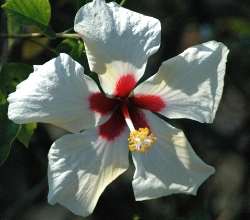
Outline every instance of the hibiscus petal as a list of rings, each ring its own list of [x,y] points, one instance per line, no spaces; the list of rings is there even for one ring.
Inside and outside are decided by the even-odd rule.
[[[229,51],[223,44],[213,41],[209,42],[189,48],[179,55],[163,63],[158,72],[153,76],[134,89],[135,96],[151,94],[159,95],[165,104],[165,107],[158,112],[169,118],[187,118],[203,122],[211,123],[214,119],[223,90],[226,58]]]
[[[77,215],[86,216],[92,213],[101,194],[109,183],[110,183],[128,168],[128,162],[127,132],[125,132],[113,141],[107,141],[99,136],[98,135],[99,131],[95,128],[92,128],[81,133],[65,135],[65,136],[55,142],[50,149],[48,157],[49,161],[48,175],[49,183],[49,189],[48,202],[51,204],[59,203],[64,206]]]
[[[89,127],[93,127],[104,122],[108,119],[110,114],[102,114],[95,111],[91,110],[89,100],[88,100],[91,94],[100,92],[94,81],[89,77],[83,74],[83,68],[66,54],[60,54],[60,56],[47,62],[43,65],[37,66],[34,67],[34,72],[24,81],[17,86],[16,92],[10,94],[8,98],[9,106],[8,117],[15,122],[20,124],[34,122],[39,122],[50,123],[72,132],[76,132]]]
[[[80,9],[76,15],[74,28],[76,32],[78,32],[83,39],[85,44],[88,59],[91,70],[99,74],[101,85],[105,92],[109,95],[113,95],[117,83],[121,76],[132,75],[135,77],[136,81],[143,75],[148,57],[158,50],[160,43],[160,22],[156,19],[149,17],[140,14],[121,7],[114,2],[106,4],[104,0],[95,0],[91,3],[87,4]]]
[[[160,119],[149,111],[143,110],[144,114],[145,114],[151,129],[151,131],[157,139],[151,147],[147,155],[133,151],[132,156],[136,169],[133,182],[133,186],[135,197],[137,201],[161,197],[175,193],[179,193],[196,194],[198,188],[210,175],[214,173],[214,168],[205,164],[195,153],[185,137],[182,131],[171,126]]]

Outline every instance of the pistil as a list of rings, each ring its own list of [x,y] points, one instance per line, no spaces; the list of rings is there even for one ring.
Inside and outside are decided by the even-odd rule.
[[[132,122],[128,109],[126,103],[125,103],[123,104],[122,104],[121,108],[126,122],[130,130],[131,131],[135,131],[135,128]]]
[[[140,129],[136,130],[132,122],[128,109],[126,104],[123,104],[121,107],[125,120],[131,132],[130,131],[130,136],[128,139],[129,143],[129,147],[130,151],[134,151],[135,150],[140,153],[143,153],[148,154],[148,152],[152,144],[156,141],[156,137],[150,132],[149,128],[145,127],[146,128],[138,128]]]

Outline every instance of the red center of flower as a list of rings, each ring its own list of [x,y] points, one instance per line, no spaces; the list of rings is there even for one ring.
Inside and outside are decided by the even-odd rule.
[[[93,111],[102,115],[105,115],[112,114],[116,105],[118,104],[118,100],[116,99],[112,99],[107,97],[100,92],[96,93],[94,93],[90,96],[88,100],[89,102],[89,108]]]
[[[133,74],[127,74],[125,75],[124,75],[117,81],[115,89],[113,96],[115,97],[119,97],[125,99],[133,89],[134,88],[136,84],[136,80]]]
[[[120,136],[127,126],[125,119],[126,115],[125,116],[122,110],[122,106],[126,108],[130,117],[132,122],[135,129],[143,128],[146,127],[150,129],[149,125],[144,113],[141,109],[152,110],[150,111],[158,112],[164,108],[165,104],[160,96],[154,95],[150,95],[138,94],[134,96],[128,96],[133,89],[136,83],[135,77],[131,74],[128,74],[121,77],[116,84],[116,86],[114,94],[114,98],[109,98],[101,93],[96,93],[92,94],[89,98],[89,108],[93,111],[102,115],[111,115],[110,119],[105,123],[99,127],[99,135],[108,141],[113,141],[116,137]]]

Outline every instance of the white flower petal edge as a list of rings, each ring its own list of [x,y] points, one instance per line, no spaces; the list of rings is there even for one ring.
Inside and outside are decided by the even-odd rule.
[[[160,113],[169,118],[187,118],[203,122],[211,123],[215,116],[222,93],[224,84],[225,66],[229,50],[221,43],[212,41],[189,48],[179,55],[164,62],[156,74],[135,88],[134,93],[141,94],[154,94],[158,95],[162,98],[166,105],[159,113]]]
[[[72,134],[66,135],[54,143],[51,148],[48,155],[49,163],[48,171],[49,189],[48,202],[51,204],[59,203],[64,206],[77,215],[86,216],[92,213],[101,194],[108,184],[111,182],[127,169],[129,164],[128,156],[127,137],[128,131],[123,133],[112,142],[108,142],[98,136],[98,129],[95,128],[86,130],[82,133]]]
[[[157,139],[150,149],[148,155],[132,152],[132,156],[136,169],[134,176],[133,184],[134,194],[137,201],[156,198],[172,194],[173,193],[186,193],[195,195],[199,186],[212,174],[214,173],[214,168],[205,164],[195,153],[185,137],[182,131],[171,126],[150,112],[143,109],[143,111],[148,121],[151,131]]]
[[[160,32],[161,28],[160,23],[158,20],[151,17],[148,17],[121,7],[114,2],[106,4],[104,0],[94,0],[93,2],[85,5],[77,13],[75,20],[74,29],[83,38],[85,45],[88,59],[91,70],[99,74],[101,84],[103,89],[108,95],[112,95],[117,81],[122,75],[133,74],[137,82],[144,73],[148,57],[158,50],[160,43]]]
[[[96,92],[100,92],[95,82],[89,77],[84,75],[82,66],[76,62],[66,54],[61,54],[58,57],[49,61],[43,65],[34,66],[34,72],[30,74],[27,80],[20,83],[17,87],[16,92],[10,94],[8,98],[9,106],[8,117],[16,123],[21,124],[33,122],[39,122],[50,123],[65,129],[71,132],[78,132],[86,128],[93,127],[105,122],[110,116],[97,114],[90,110],[88,99],[89,95]]]

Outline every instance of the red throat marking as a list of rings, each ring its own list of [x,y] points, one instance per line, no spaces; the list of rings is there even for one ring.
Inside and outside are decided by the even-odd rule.
[[[129,97],[130,92],[133,90],[137,82],[133,74],[129,73],[120,77],[116,84],[115,89],[113,96],[115,98],[109,98],[104,95],[100,92],[95,93],[90,95],[88,100],[89,102],[89,108],[94,112],[98,113],[102,115],[111,115],[110,119],[106,122],[98,127],[99,131],[99,136],[108,141],[112,141],[116,138],[120,136],[125,130],[127,126],[128,120],[126,121],[124,119],[130,117],[133,124],[135,130],[138,130],[140,128],[147,128],[151,130],[146,117],[142,110],[143,109],[150,110],[156,112],[160,112],[166,105],[160,96],[156,95],[137,94],[134,96]],[[123,105],[126,105],[125,111],[121,109]]]
[[[136,79],[133,74],[127,74],[120,77],[116,84],[115,89],[113,96],[115,97],[126,98],[133,89],[137,82]]]
[[[106,115],[111,114],[114,110],[118,100],[116,99],[109,98],[104,95],[100,92],[98,92],[90,95],[88,99],[89,103],[89,108],[93,111],[98,113],[102,115]]]
[[[117,108],[109,120],[105,123],[100,126],[99,127],[99,135],[104,139],[108,141],[112,141],[113,140],[117,137],[124,131],[126,127],[126,123],[124,119],[123,115],[120,108]]]
[[[160,112],[162,109],[166,107],[166,105],[163,100],[162,100],[160,96],[156,95],[152,95],[138,94],[134,95],[136,96],[132,96],[130,101],[131,105],[133,105],[140,108],[156,112]]]

